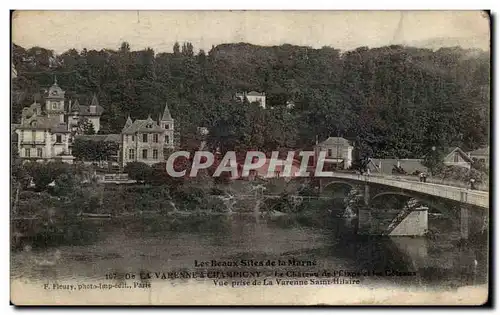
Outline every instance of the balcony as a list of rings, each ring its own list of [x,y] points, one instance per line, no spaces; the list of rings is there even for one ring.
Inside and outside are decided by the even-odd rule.
[[[45,140],[23,140],[25,139],[21,140],[21,144],[32,145],[38,145],[45,144]]]

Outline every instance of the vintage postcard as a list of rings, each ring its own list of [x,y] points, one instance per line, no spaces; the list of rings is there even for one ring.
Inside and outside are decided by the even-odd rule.
[[[11,87],[10,262],[12,304],[20,305],[483,305],[489,301],[490,83],[490,15],[482,11],[16,11],[12,13]]]

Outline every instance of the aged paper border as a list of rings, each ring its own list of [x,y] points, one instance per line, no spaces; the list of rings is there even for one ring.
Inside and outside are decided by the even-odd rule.
[[[436,299],[441,301],[444,299],[446,299],[446,295],[443,296],[434,294],[430,292],[426,293],[428,294],[420,295],[422,293],[416,294],[410,294],[405,296],[399,295],[395,296],[391,298],[394,303],[394,304],[400,304],[403,303],[405,304],[409,302],[408,298],[411,300],[411,297],[416,298],[418,294],[418,300],[422,300],[426,302],[426,304],[435,304],[433,303],[428,303],[432,300]],[[483,294],[475,290],[470,291],[466,288],[464,288],[465,290],[466,291],[459,295],[462,296],[463,293],[464,302],[467,304],[467,298],[470,298],[471,295],[477,297],[478,297],[476,294],[482,295]],[[63,300],[68,299],[65,301],[69,301],[73,300],[73,298],[68,296],[68,297],[59,296],[61,297],[59,298],[55,298],[55,301],[53,296],[50,300],[52,300],[57,304],[61,303],[61,298],[63,298]],[[327,298],[331,293],[332,292],[323,292],[325,293],[318,294],[319,298],[318,300],[311,304],[316,304],[320,303],[321,297],[323,297]],[[231,299],[237,300],[236,299],[231,297],[232,296],[228,296],[229,293],[222,294],[222,297],[219,292],[219,294],[217,294],[218,298],[223,297],[229,304]],[[35,292],[36,290],[37,292],[36,287],[32,289],[35,290],[35,291],[31,291],[31,289],[25,290],[23,290],[23,295],[27,294],[28,296],[28,292],[32,292],[34,294],[31,296],[35,297],[40,296]],[[291,297],[295,295],[301,295],[297,292],[287,292],[286,295],[285,300],[290,300]],[[31,303],[40,304],[44,304],[43,301],[39,300],[34,300],[36,301],[31,301]],[[17,285],[16,283],[12,283],[12,288],[14,291]],[[276,299],[272,299],[273,304],[274,303],[278,302],[280,305],[281,303]],[[89,295],[89,300],[85,297],[85,301],[86,300],[90,301],[94,299],[90,296]],[[248,298],[253,295],[251,291],[247,297]],[[80,295],[80,302],[84,297]],[[49,301],[46,301],[47,304],[53,304]],[[393,303],[390,303],[386,298],[385,302],[389,302],[389,304],[393,304]],[[291,304],[296,304],[294,303],[286,302],[284,303]],[[160,302],[164,300],[160,296]],[[193,294],[194,293],[190,290],[189,294]],[[15,299],[13,297],[12,302],[14,302],[15,304]],[[192,299],[187,299],[188,302],[192,301]],[[2,117],[9,117],[6,115],[2,115]],[[182,292],[177,293],[180,294],[185,294],[186,292],[182,293]],[[282,293],[277,296],[281,296],[285,293]],[[198,294],[198,291],[193,292]],[[263,304],[268,304],[266,303],[262,303],[263,301],[260,302]],[[9,73],[6,71],[4,71],[4,73]],[[4,176],[5,179],[8,176]],[[107,302],[103,302],[105,303],[109,303],[109,301]],[[354,291],[350,294],[355,293]],[[381,294],[383,292],[381,291],[380,291]],[[30,296],[32,294],[30,293],[29,293]],[[379,294],[379,292],[375,293]],[[101,303],[97,303],[95,304],[99,304]],[[327,303],[325,304],[329,304],[331,303]],[[484,290],[480,291],[483,292]],[[182,301],[182,298],[181,300],[178,301]],[[296,301],[298,300],[293,299]],[[132,303],[132,300],[128,300],[131,301]],[[410,302],[412,305],[413,303]],[[79,304],[81,303],[76,303]],[[180,303],[183,304],[185,303]],[[207,303],[210,304],[212,303]]]

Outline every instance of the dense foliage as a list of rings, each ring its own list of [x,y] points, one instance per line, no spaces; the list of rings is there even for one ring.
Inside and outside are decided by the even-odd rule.
[[[111,159],[111,157],[118,155],[119,146],[116,142],[106,141],[99,141],[79,139],[78,138],[73,142],[72,153],[76,159],[84,161],[106,161]]]
[[[14,44],[13,61],[19,76],[13,81],[13,120],[17,122],[22,107],[31,103],[33,94],[41,92],[53,83],[53,76],[57,75],[59,84],[71,99],[79,98],[80,103],[89,103],[92,93],[96,92],[104,110],[101,133],[120,133],[128,114],[135,119],[160,114],[166,101],[181,130],[183,144],[194,138],[193,133],[199,125],[210,129],[210,144],[220,146],[224,149],[249,149],[307,148],[314,144],[317,135],[320,141],[327,137],[340,135],[354,141],[363,156],[408,158],[424,156],[433,147],[458,146],[467,151],[487,144],[489,130],[490,58],[487,52],[457,48],[443,48],[436,51],[411,47],[391,46],[371,49],[364,47],[345,52],[328,47],[318,49],[289,45],[265,47],[242,43],[217,45],[207,53],[201,50],[196,54],[191,44],[175,45],[172,53],[156,53],[150,48],[133,52],[126,42],[117,50],[69,50],[57,56],[51,51],[40,47],[23,48]],[[268,110],[261,109],[253,104],[242,104],[234,100],[235,93],[252,90],[266,93]],[[296,105],[290,109],[285,108],[288,101]]]
[[[145,181],[151,178],[152,176],[152,168],[148,165],[146,163],[140,162],[128,162],[124,169],[124,172],[128,174],[129,178],[140,182]]]

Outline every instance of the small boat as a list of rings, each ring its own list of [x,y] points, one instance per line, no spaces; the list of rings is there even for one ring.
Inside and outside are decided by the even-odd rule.
[[[111,218],[111,214],[99,213],[80,213],[79,215],[80,217],[93,218]]]

